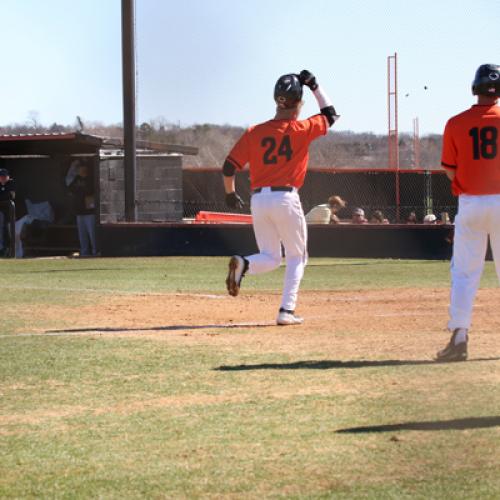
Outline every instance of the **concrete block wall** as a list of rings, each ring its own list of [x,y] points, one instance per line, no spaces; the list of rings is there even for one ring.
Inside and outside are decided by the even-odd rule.
[[[182,156],[176,155],[156,155],[154,156],[141,156],[137,157],[136,189],[137,222],[181,221],[183,216],[182,163]],[[125,201],[124,162],[123,157],[102,157],[100,163],[100,219],[102,223],[109,222],[119,222],[125,220]]]

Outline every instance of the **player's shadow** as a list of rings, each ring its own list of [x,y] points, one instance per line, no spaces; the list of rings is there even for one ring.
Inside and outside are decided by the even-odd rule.
[[[40,270],[36,270],[18,271],[12,274],[32,274],[39,273],[37,274],[56,273],[75,273],[91,271],[93,272],[100,271],[116,271],[129,270],[126,268],[84,268],[80,268],[72,269],[58,269]]]
[[[59,335],[62,334],[77,334],[94,333],[98,334],[127,333],[155,331],[170,331],[211,330],[219,329],[228,330],[226,329],[262,328],[274,326],[274,324],[268,323],[235,323],[233,324],[215,324],[193,325],[186,324],[176,325],[154,326],[135,327],[131,328],[123,327],[91,327],[53,330],[46,330],[45,334]]]
[[[388,367],[430,365],[438,365],[442,364],[432,360],[351,360],[347,361],[333,360],[309,360],[307,361],[300,361],[288,363],[269,363],[253,364],[231,365],[223,365],[213,369],[219,371],[239,371],[262,370],[285,370],[308,369],[324,370],[335,369],[352,369],[374,367]],[[469,360],[468,362],[496,361],[500,360],[499,356],[494,358],[480,358]]]
[[[417,421],[382,425],[355,427],[336,430],[336,433],[345,433],[349,434],[366,433],[391,432],[408,430],[427,431],[460,430],[487,428],[500,426],[500,416],[488,416],[484,417],[474,417],[458,419],[431,421]]]

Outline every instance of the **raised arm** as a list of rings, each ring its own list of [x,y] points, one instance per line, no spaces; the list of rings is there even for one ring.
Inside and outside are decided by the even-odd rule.
[[[318,83],[314,75],[309,70],[302,70],[299,75],[299,79],[302,84],[310,88],[318,103],[321,112],[327,119],[329,126],[332,126],[337,120],[341,116],[337,114],[335,109],[326,93]]]

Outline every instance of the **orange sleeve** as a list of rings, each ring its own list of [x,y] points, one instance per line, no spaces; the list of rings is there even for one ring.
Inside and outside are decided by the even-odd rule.
[[[456,170],[457,166],[457,149],[454,140],[453,141],[452,126],[450,120],[449,120],[446,125],[443,136],[442,156],[441,161],[441,165],[445,168],[449,169]]]
[[[311,141],[327,133],[329,127],[328,124],[327,119],[323,114],[318,114],[306,119],[309,123],[309,137]]]
[[[228,155],[227,160],[232,163],[237,170],[242,170],[249,161],[250,157],[250,152],[249,139],[248,135],[249,131],[247,130],[240,138],[234,146]]]

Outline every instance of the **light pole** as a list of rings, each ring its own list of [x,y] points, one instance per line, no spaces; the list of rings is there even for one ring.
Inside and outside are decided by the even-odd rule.
[[[123,92],[123,117],[124,139],[124,168],[125,190],[125,219],[129,222],[136,222],[136,159],[135,114],[135,56],[134,25],[134,0],[122,0],[121,4],[122,10],[122,70]]]

